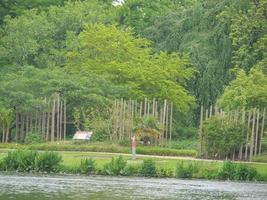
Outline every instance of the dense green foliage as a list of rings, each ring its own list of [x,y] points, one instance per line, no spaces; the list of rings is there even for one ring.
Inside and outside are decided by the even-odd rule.
[[[2,159],[4,160],[1,160],[0,165],[1,170],[6,171],[30,172],[36,171],[37,172],[56,172],[59,168],[62,161],[62,157],[57,153],[53,152],[49,152],[39,153],[36,151],[32,151],[17,150],[9,152],[8,152],[7,156]]]
[[[122,156],[117,157],[119,158],[112,158],[111,162],[105,165],[103,169],[103,174],[112,175],[122,175],[123,173],[123,169],[124,169],[126,165],[126,161],[124,160]]]
[[[112,0],[84,0],[80,1],[72,0],[40,0],[36,1],[2,0],[0,4],[0,130],[5,134],[16,132],[13,125],[15,112],[32,112],[37,106],[42,108],[45,99],[56,93],[67,100],[68,114],[67,119],[75,124],[68,126],[69,131],[75,129],[90,129],[95,130],[94,140],[102,141],[108,138],[108,117],[110,105],[113,99],[121,98],[142,100],[156,98],[161,102],[165,99],[174,103],[173,138],[176,139],[196,137],[196,131],[192,127],[198,125],[198,109],[200,105],[209,106],[216,103],[226,109],[230,109],[258,107],[266,107],[267,40],[266,0],[156,0],[152,1],[134,0],[126,0],[122,6],[112,6]]]
[[[31,132],[27,134],[24,141],[25,144],[35,144],[44,142],[44,141],[40,134],[35,132]]]
[[[82,160],[81,159],[80,167],[81,173],[86,174],[91,174],[95,172],[96,171],[96,167],[95,162],[92,158],[87,158]]]
[[[257,69],[252,69],[247,75],[243,70],[238,72],[236,79],[231,82],[225,89],[224,93],[218,100],[218,105],[226,110],[242,109],[243,108],[249,109],[257,107],[260,108],[267,108],[267,76],[263,74],[261,70]]]
[[[233,153],[237,150],[239,150],[240,146],[244,144],[246,136],[246,129],[245,125],[235,121],[226,117],[215,116],[210,118],[203,123],[203,132],[204,148],[205,155],[206,155],[210,158],[215,158],[220,159],[229,157],[231,153]]]
[[[155,162],[151,159],[147,159],[146,161],[145,159],[141,167],[140,174],[147,177],[151,177],[156,176],[156,169]]]
[[[255,179],[257,175],[257,171],[253,168],[245,165],[240,164],[236,164],[229,162],[224,162],[223,167],[219,170],[218,175],[218,179],[223,180],[235,180],[250,181]]]
[[[187,165],[185,165],[183,161],[182,162],[178,162],[176,167],[176,171],[175,171],[177,179],[178,178],[185,178],[190,179],[192,178],[194,173],[197,173],[199,169],[197,165],[195,163],[191,163],[191,162]]]

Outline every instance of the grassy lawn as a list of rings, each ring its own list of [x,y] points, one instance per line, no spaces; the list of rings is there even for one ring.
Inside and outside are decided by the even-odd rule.
[[[126,161],[127,159],[127,164],[132,165],[141,165],[144,159],[150,158],[154,160],[156,164],[157,168],[161,168],[168,169],[175,171],[176,166],[178,162],[184,162],[185,166],[190,162],[195,162],[199,168],[199,172],[193,178],[203,178],[203,174],[209,172],[211,173],[216,171],[222,167],[223,163],[222,161],[203,160],[191,158],[173,157],[169,157],[142,155],[137,156],[137,159],[133,161],[130,154],[109,153],[97,152],[85,152],[57,151],[62,156],[64,165],[70,167],[78,167],[82,159],[86,158],[90,158],[94,159],[98,169],[102,168],[107,163],[111,161],[112,157],[117,157],[121,154]],[[267,163],[258,163],[252,162],[254,163],[245,163],[255,168],[261,176],[263,180],[267,181]],[[2,149],[0,152],[0,159],[7,154],[7,150]]]
[[[186,159],[177,158],[171,157],[173,158],[167,158],[169,157],[164,158],[155,156],[138,156],[136,160],[134,161],[131,160],[131,155],[127,155],[123,154],[122,155],[124,159],[126,159],[128,164],[140,164],[142,163],[144,159],[152,158],[156,163],[157,168],[158,167],[162,167],[170,169],[175,170],[178,161],[179,162],[184,162],[185,164],[191,162],[195,162],[199,166],[200,170],[198,179],[199,178],[201,178],[201,173],[202,175],[204,170],[214,171],[219,169],[223,165],[223,161],[216,161],[198,160],[194,160],[194,161]],[[81,159],[86,158],[92,158],[96,161],[97,167],[102,168],[104,164],[110,162],[112,158],[113,157],[117,157],[122,154],[120,154],[106,153],[90,152],[58,152],[62,155],[64,162],[64,164],[68,166],[76,166],[80,164]],[[258,173],[267,180],[267,163],[245,163],[257,169]]]

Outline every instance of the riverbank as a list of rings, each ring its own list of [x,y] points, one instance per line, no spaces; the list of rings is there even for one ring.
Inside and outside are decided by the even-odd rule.
[[[96,174],[104,174],[109,172],[103,170],[112,160],[113,158],[117,158],[120,156],[126,162],[126,166],[119,175],[147,176],[139,172],[145,161],[149,159],[152,160],[155,165],[155,172],[148,176],[167,177],[177,177],[177,165],[181,164],[183,173],[186,173],[184,178],[203,179],[218,179],[218,174],[223,168],[225,163],[222,161],[204,160],[192,158],[180,157],[149,156],[147,155],[138,155],[137,160],[131,160],[131,155],[129,154],[108,153],[94,152],[80,152],[60,151],[56,152],[62,157],[62,167],[60,173],[71,174],[77,174],[81,173],[80,167],[82,160],[91,159],[94,161],[95,169],[93,173]],[[256,163],[258,162],[247,163],[237,162],[243,166],[253,167],[257,172],[257,177],[255,177],[255,180],[262,181],[267,181],[267,163]],[[0,150],[0,159],[7,155],[7,150]],[[187,177],[188,170],[191,174]],[[109,175],[117,175],[112,173]]]

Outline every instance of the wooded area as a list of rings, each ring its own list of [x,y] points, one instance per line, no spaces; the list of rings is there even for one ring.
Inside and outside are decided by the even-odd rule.
[[[1,142],[18,141],[23,142],[28,132],[37,132],[47,141],[59,141],[68,136],[72,136],[76,129],[94,129],[94,140],[122,140],[138,129],[145,131],[142,127],[153,122],[163,137],[158,143],[169,140],[196,139],[200,118],[205,118],[206,114],[200,115],[201,105],[206,108],[210,106],[219,107],[226,113],[239,111],[238,118],[242,123],[242,110],[245,109],[245,119],[254,136],[249,135],[247,142],[253,137],[252,152],[260,152],[260,138],[267,135],[263,130],[263,136],[258,134],[267,120],[263,120],[263,111],[267,106],[267,36],[267,0],[156,0],[152,1],[134,0],[126,0],[122,5],[114,6],[114,0],[100,0],[66,1],[62,0],[18,1],[5,0],[0,2],[0,120]],[[132,113],[141,113],[142,120],[136,123],[139,128],[132,125],[133,118]],[[111,108],[113,112],[113,122],[108,122]],[[60,101],[51,97],[56,94],[60,96]],[[146,117],[148,111],[153,120]],[[208,123],[218,125],[216,120]],[[160,103],[155,108],[156,100]],[[232,125],[229,121],[229,132]],[[71,122],[66,127],[66,121]],[[245,155],[243,149],[241,158]],[[249,110],[251,111],[249,123]]]

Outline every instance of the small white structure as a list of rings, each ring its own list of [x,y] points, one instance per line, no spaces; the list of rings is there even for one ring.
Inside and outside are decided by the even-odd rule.
[[[78,131],[74,134],[73,139],[76,140],[88,140],[89,141],[93,133],[93,132],[82,131]]]

